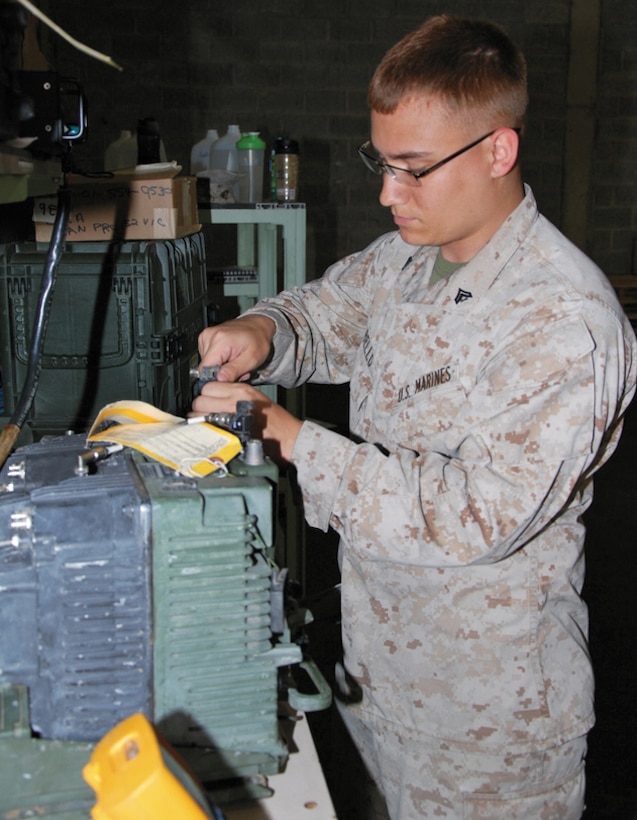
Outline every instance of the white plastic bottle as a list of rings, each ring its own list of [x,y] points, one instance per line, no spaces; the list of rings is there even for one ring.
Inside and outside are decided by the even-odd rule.
[[[120,144],[117,157],[117,168],[119,169],[135,167],[137,164],[138,146],[136,133],[128,132],[129,136]]]
[[[238,165],[238,153],[236,144],[241,137],[241,132],[238,124],[230,124],[225,135],[212,144],[210,151],[210,159],[209,170],[223,170],[238,174],[239,170]],[[238,181],[231,185],[232,197],[236,203],[239,199],[239,188]]]
[[[190,174],[194,176],[197,172],[209,169],[210,157],[210,150],[212,145],[220,138],[216,129],[208,129],[205,137],[194,145],[191,150],[190,163]]]
[[[121,130],[119,137],[108,145],[105,152],[104,161],[104,171],[113,171],[123,166],[119,164],[122,145],[131,138],[132,135],[130,130]]]
[[[238,172],[238,156],[236,144],[241,137],[239,125],[235,124],[229,125],[225,135],[212,144],[210,151],[210,157],[209,168]]]

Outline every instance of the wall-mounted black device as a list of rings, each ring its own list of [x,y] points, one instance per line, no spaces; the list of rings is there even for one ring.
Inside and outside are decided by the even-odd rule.
[[[80,84],[75,80],[62,77],[55,72],[33,71],[19,71],[14,75],[20,102],[19,136],[25,138],[34,137],[35,141],[29,146],[29,150],[36,155],[57,156],[67,151],[72,141],[81,142],[87,138],[87,112],[86,103]]]

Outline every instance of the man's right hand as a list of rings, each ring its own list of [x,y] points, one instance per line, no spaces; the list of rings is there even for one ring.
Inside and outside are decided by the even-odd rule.
[[[200,358],[200,366],[221,366],[216,377],[218,381],[230,382],[247,380],[253,372],[266,362],[270,355],[272,343],[276,328],[274,321],[265,315],[251,314],[218,325],[206,328],[199,335],[198,343]]]

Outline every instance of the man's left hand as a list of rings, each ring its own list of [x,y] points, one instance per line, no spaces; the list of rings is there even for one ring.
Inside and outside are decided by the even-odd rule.
[[[201,393],[193,401],[191,415],[204,415],[221,412],[228,413],[235,413],[238,401],[249,401],[253,403],[254,425],[256,436],[263,439],[266,452],[277,460],[289,461],[294,444],[302,426],[302,422],[272,400],[265,394],[253,386],[240,382],[227,382],[209,381],[202,386]]]

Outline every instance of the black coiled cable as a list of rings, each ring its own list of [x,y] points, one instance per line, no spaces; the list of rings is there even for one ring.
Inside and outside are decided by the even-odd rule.
[[[39,297],[29,350],[27,371],[19,399],[9,422],[4,428],[0,437],[0,466],[2,466],[13,446],[30,410],[37,391],[42,362],[43,349],[59,263],[63,254],[70,211],[70,189],[64,184],[57,192],[57,211],[51,239],[44,266]]]

